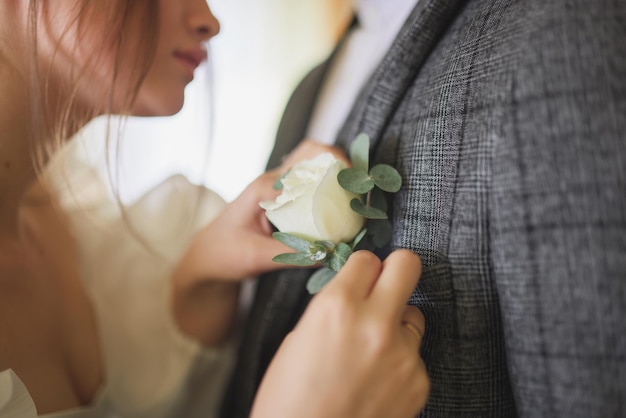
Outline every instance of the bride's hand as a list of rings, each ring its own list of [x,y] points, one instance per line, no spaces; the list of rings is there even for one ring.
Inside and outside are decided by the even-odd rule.
[[[273,189],[274,182],[292,165],[301,160],[310,158],[323,152],[331,152],[339,158],[346,158],[338,149],[306,140],[284,160],[281,166],[260,176],[253,182],[208,225],[195,235],[173,274],[172,310],[176,321],[183,332],[207,345],[215,345],[226,338],[236,311],[240,281],[264,272],[288,267],[271,259],[278,254],[293,251],[271,237],[272,228],[258,202],[275,199],[279,192]]]
[[[287,156],[281,166],[263,174],[254,181],[207,226],[196,235],[179,265],[176,280],[188,283],[200,280],[240,280],[268,271],[284,268],[287,266],[273,262],[272,258],[278,254],[293,251],[271,237],[272,228],[258,202],[275,199],[280,192],[272,188],[280,176],[296,163],[324,152],[332,152],[337,158],[346,159],[345,155],[335,147],[320,144],[310,140],[304,140],[294,151]]]
[[[430,384],[419,350],[425,328],[423,316],[418,309],[405,305],[421,274],[420,258],[407,250],[394,251],[382,264],[371,252],[360,251],[353,254],[338,274],[312,301],[295,329],[287,336],[269,367],[257,394],[252,414],[253,418],[273,417],[327,418],[352,417],[366,418],[383,417],[414,417],[425,405],[430,389]]]

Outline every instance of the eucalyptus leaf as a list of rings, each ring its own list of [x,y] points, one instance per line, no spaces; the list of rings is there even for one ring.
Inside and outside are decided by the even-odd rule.
[[[296,250],[302,253],[308,252],[311,245],[309,241],[304,239],[288,233],[279,232],[275,232],[271,235],[277,240],[291,248]]]
[[[369,207],[364,204],[360,199],[356,198],[350,202],[351,208],[357,213],[364,217],[368,219],[387,219],[387,214],[383,211],[379,209],[373,207]]]
[[[402,178],[397,170],[388,164],[378,164],[371,169],[369,173],[376,185],[378,187],[384,191],[394,193],[400,190],[402,183]]]
[[[380,219],[378,220],[374,220],[368,221],[368,233],[371,237],[374,244],[377,248],[381,248],[388,244],[391,240],[393,231],[391,223],[385,219]]]
[[[351,246],[353,250],[359,244],[366,235],[368,230],[365,228],[363,228],[357,235],[354,239]]]
[[[365,194],[374,188],[375,182],[366,171],[355,167],[342,169],[338,174],[337,179],[342,188],[350,192],[357,194]]]
[[[330,268],[337,272],[345,264],[352,253],[352,248],[348,244],[344,243],[339,243],[335,251],[330,258]]]
[[[369,168],[369,157],[370,139],[367,134],[361,133],[355,139],[351,145],[349,153],[351,163],[354,168],[367,172]]]
[[[310,255],[302,253],[286,253],[284,254],[280,254],[275,257],[271,260],[277,263],[290,265],[301,266],[314,266],[318,262],[311,259]]]
[[[307,282],[306,288],[310,294],[316,294],[334,277],[336,273],[332,270],[328,268],[323,268],[318,270],[311,276]]]

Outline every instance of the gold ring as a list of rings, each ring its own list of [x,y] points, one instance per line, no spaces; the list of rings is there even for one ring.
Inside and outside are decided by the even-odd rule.
[[[417,339],[421,341],[423,337],[423,335],[420,329],[414,324],[406,320],[402,320],[401,325],[408,329],[411,332],[416,335]]]

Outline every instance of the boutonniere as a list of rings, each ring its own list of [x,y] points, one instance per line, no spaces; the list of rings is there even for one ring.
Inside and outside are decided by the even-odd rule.
[[[310,277],[306,289],[312,294],[318,293],[326,283],[331,280],[355,250],[381,248],[391,240],[392,228],[387,215],[387,199],[385,194],[398,192],[402,185],[402,178],[396,169],[387,164],[378,164],[369,168],[369,156],[370,138],[365,134],[360,134],[351,145],[349,155],[351,168],[328,152],[312,159],[303,161],[291,168],[274,186],[283,190],[275,200],[260,203],[267,217],[280,232],[275,232],[272,236],[297,252],[277,255],[272,261],[284,264],[302,266],[323,265]]]

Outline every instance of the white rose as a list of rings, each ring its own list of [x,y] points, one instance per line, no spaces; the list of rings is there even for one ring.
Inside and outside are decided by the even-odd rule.
[[[335,243],[351,241],[362,228],[364,223],[364,218],[351,209],[350,202],[356,195],[347,191],[340,186],[337,179],[338,173],[347,166],[343,161],[337,159],[330,153],[324,153],[312,159],[303,161],[293,167],[281,181],[283,185],[282,193],[273,201],[260,202],[261,207],[266,210],[266,216],[275,227],[282,232],[291,234],[310,240],[327,240]]]

